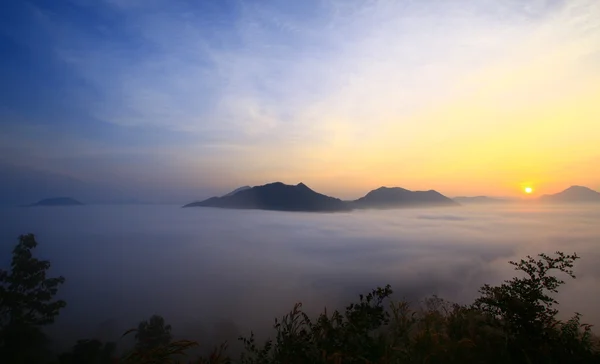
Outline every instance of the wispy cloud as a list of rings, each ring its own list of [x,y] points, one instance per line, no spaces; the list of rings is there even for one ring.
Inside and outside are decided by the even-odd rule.
[[[449,178],[450,166],[467,171],[481,170],[483,164],[494,161],[493,169],[507,175],[537,168],[548,172],[550,165],[541,158],[551,143],[567,149],[581,137],[587,150],[575,150],[570,161],[596,158],[599,151],[590,150],[591,139],[600,135],[593,121],[598,112],[594,106],[600,63],[600,4],[595,0],[467,1],[350,1],[268,2],[234,1],[212,2],[109,0],[102,2],[71,0],[92,19],[67,17],[62,12],[30,6],[56,57],[86,88],[69,87],[72,100],[95,120],[129,128],[155,128],[179,132],[198,141],[179,146],[180,157],[199,167],[203,164],[194,158],[209,146],[221,152],[210,155],[229,169],[252,170],[254,180],[276,176],[312,179],[323,186],[340,177],[357,181],[348,189],[371,184],[372,175],[381,176],[376,184],[394,184],[418,171],[421,179],[407,182],[414,188],[428,188],[422,181]],[[576,126],[566,126],[567,113],[577,110]],[[515,145],[509,156],[503,154],[504,145]],[[402,174],[389,172],[401,165]],[[531,157],[516,161],[522,153]]]
[[[102,98],[93,110],[103,120],[124,125],[158,125],[169,128],[191,130],[242,128],[249,133],[266,132],[280,125],[309,128],[335,117],[345,119],[344,123],[361,125],[366,116],[379,122],[382,116],[399,115],[454,91],[456,82],[476,69],[490,64],[506,54],[519,38],[528,39],[546,24],[553,24],[552,11],[563,11],[551,6],[552,2],[488,2],[448,3],[436,1],[418,3],[370,1],[311,3],[304,6],[318,8],[318,18],[298,18],[284,3],[262,4],[239,2],[231,4],[230,15],[223,19],[205,17],[200,12],[212,10],[180,4],[162,7],[156,2],[108,1],[109,10],[129,23],[120,38],[99,36],[75,27],[65,34],[81,40],[75,43],[62,32],[56,53],[101,91]],[[303,116],[312,108],[322,120],[308,120]],[[581,4],[576,14],[589,12],[590,5]]]

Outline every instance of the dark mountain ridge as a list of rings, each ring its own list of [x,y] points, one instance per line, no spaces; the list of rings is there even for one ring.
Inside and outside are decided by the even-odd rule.
[[[348,204],[339,199],[320,194],[312,190],[302,183],[295,185],[287,185],[280,182],[277,182],[259,186],[243,189],[232,194],[229,194],[222,197],[213,197],[206,200],[185,205],[184,207],[212,207],[242,209],[254,209],[286,211],[325,212],[347,211],[351,210]]]
[[[324,212],[347,211],[354,209],[372,208],[377,209],[411,207],[457,206],[459,204],[436,191],[410,191],[399,187],[391,188],[384,187],[371,191],[365,196],[354,201],[345,201],[315,192],[302,183],[295,185],[287,185],[280,182],[276,182],[261,186],[253,187],[243,187],[221,197],[212,197],[203,201],[188,204],[182,207],[213,207],[239,209],[255,209],[289,211]]]
[[[232,191],[225,195],[224,195],[220,197],[226,197],[231,196],[239,192],[252,188],[253,187],[247,186],[242,186]]]
[[[459,204],[451,199],[434,190],[424,191],[412,191],[398,187],[381,187],[372,191],[363,197],[351,202],[351,205],[355,208],[390,208],[413,207],[429,207],[452,206],[458,206]]]

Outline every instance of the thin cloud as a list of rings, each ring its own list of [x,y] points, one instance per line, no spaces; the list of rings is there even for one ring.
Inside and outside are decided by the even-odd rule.
[[[538,181],[552,172],[574,167],[581,176],[585,162],[600,157],[593,147],[598,136],[596,99],[600,33],[596,20],[600,15],[600,4],[592,0],[560,1],[332,1],[255,3],[245,1],[188,3],[123,1],[92,2],[80,0],[74,2],[85,15],[95,14],[91,22],[70,18],[64,14],[31,5],[32,34],[43,35],[44,44],[35,44],[35,38],[19,40],[39,50],[52,49],[51,60],[60,63],[67,79],[73,78],[62,98],[82,115],[68,116],[82,124],[108,123],[125,131],[155,129],[181,134],[163,143],[187,169],[199,170],[216,163],[244,184],[266,182],[273,179],[302,179],[324,192],[338,194],[334,185],[341,179],[348,182],[344,196],[382,184],[419,188],[446,189],[457,195],[467,193],[452,175],[474,181],[477,195],[485,193],[484,186],[508,194],[509,179],[535,174]]]
[[[132,23],[127,27],[131,41],[142,41],[140,50],[120,49],[108,39],[90,39],[92,47],[81,45],[71,49],[64,44],[58,46],[64,60],[97,86],[108,101],[107,107],[96,106],[96,115],[104,120],[124,125],[152,125],[185,130],[203,130],[210,124],[224,129],[241,128],[249,133],[268,132],[280,124],[301,128],[316,128],[316,134],[329,119],[342,118],[345,124],[357,126],[358,121],[369,115],[377,123],[385,122],[384,116],[402,115],[455,91],[456,81],[497,61],[499,55],[510,50],[514,43],[525,43],[540,29],[589,26],[590,20],[582,14],[594,14],[597,10],[593,2],[580,1],[578,6],[571,5],[557,6],[554,1],[534,2],[482,2],[449,5],[444,2],[411,3],[355,2],[342,12],[338,3],[319,7],[323,12],[319,20],[295,19],[284,7],[239,3],[237,15],[220,24],[198,17],[197,9],[178,6],[167,12],[155,12],[156,5],[119,6],[111,10]],[[305,121],[305,111],[316,108],[311,114],[319,113],[321,119]],[[72,36],[80,29],[75,28],[66,33]]]

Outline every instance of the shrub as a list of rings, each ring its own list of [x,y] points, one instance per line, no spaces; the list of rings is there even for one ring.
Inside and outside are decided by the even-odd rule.
[[[242,364],[359,363],[441,363],[600,363],[598,340],[591,334],[591,326],[583,323],[579,314],[564,322],[557,319],[556,301],[552,296],[564,283],[555,273],[575,278],[572,269],[578,256],[558,252],[553,257],[544,254],[509,263],[523,275],[504,282],[498,286],[483,285],[480,290],[481,296],[470,305],[454,304],[435,296],[425,299],[417,305],[389,300],[393,290],[388,286],[376,289],[341,311],[323,312],[314,320],[303,312],[300,303],[280,319],[275,319],[275,338],[258,345],[253,334],[241,338],[246,351],[237,362],[226,356],[226,345],[218,346],[209,357],[195,359],[195,364],[227,364],[238,362]],[[41,358],[31,355],[43,340],[40,327],[53,321],[66,303],[53,299],[64,278],[45,278],[50,262],[34,259],[31,252],[37,245],[33,235],[23,235],[13,253],[11,272],[0,271],[0,358],[3,363],[39,363]],[[171,328],[161,316],[155,315],[124,335],[134,333],[137,342],[133,350],[120,358],[115,357],[115,343],[103,343],[97,340],[79,340],[70,352],[58,356],[60,364],[84,363],[95,364],[121,363],[136,364],[183,363],[187,361],[186,352],[199,344],[189,341],[172,341]]]
[[[42,326],[53,323],[60,310],[66,306],[66,302],[62,300],[55,300],[58,289],[65,281],[64,277],[48,278],[46,273],[51,266],[50,262],[34,258],[32,251],[38,246],[33,234],[19,236],[19,241],[13,251],[10,271],[0,270],[0,357],[12,364],[36,361],[44,348],[45,338],[41,330]]]

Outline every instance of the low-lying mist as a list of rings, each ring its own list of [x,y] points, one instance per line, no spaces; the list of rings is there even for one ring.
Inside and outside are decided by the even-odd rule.
[[[63,275],[67,279],[58,294],[69,304],[49,331],[61,346],[71,346],[78,337],[117,340],[123,332],[157,312],[172,324],[175,337],[196,340],[208,345],[225,340],[233,341],[241,334],[248,335],[252,329],[260,337],[268,336],[274,318],[283,315],[297,302],[302,302],[308,313],[343,307],[359,294],[389,283],[393,286],[395,299],[415,300],[435,294],[454,302],[469,303],[477,294],[477,289],[484,283],[496,284],[517,274],[507,262],[542,252],[551,253],[557,250],[581,255],[575,266],[576,280],[568,280],[557,297],[563,317],[581,312],[585,323],[600,324],[600,216],[600,209],[588,207],[510,206],[372,211],[326,214],[243,211],[204,208],[182,209],[176,206],[93,206],[38,208],[13,208],[0,210],[0,263],[5,268],[9,263],[11,250],[20,234],[33,232],[40,244],[35,255],[52,262],[52,275]]]

